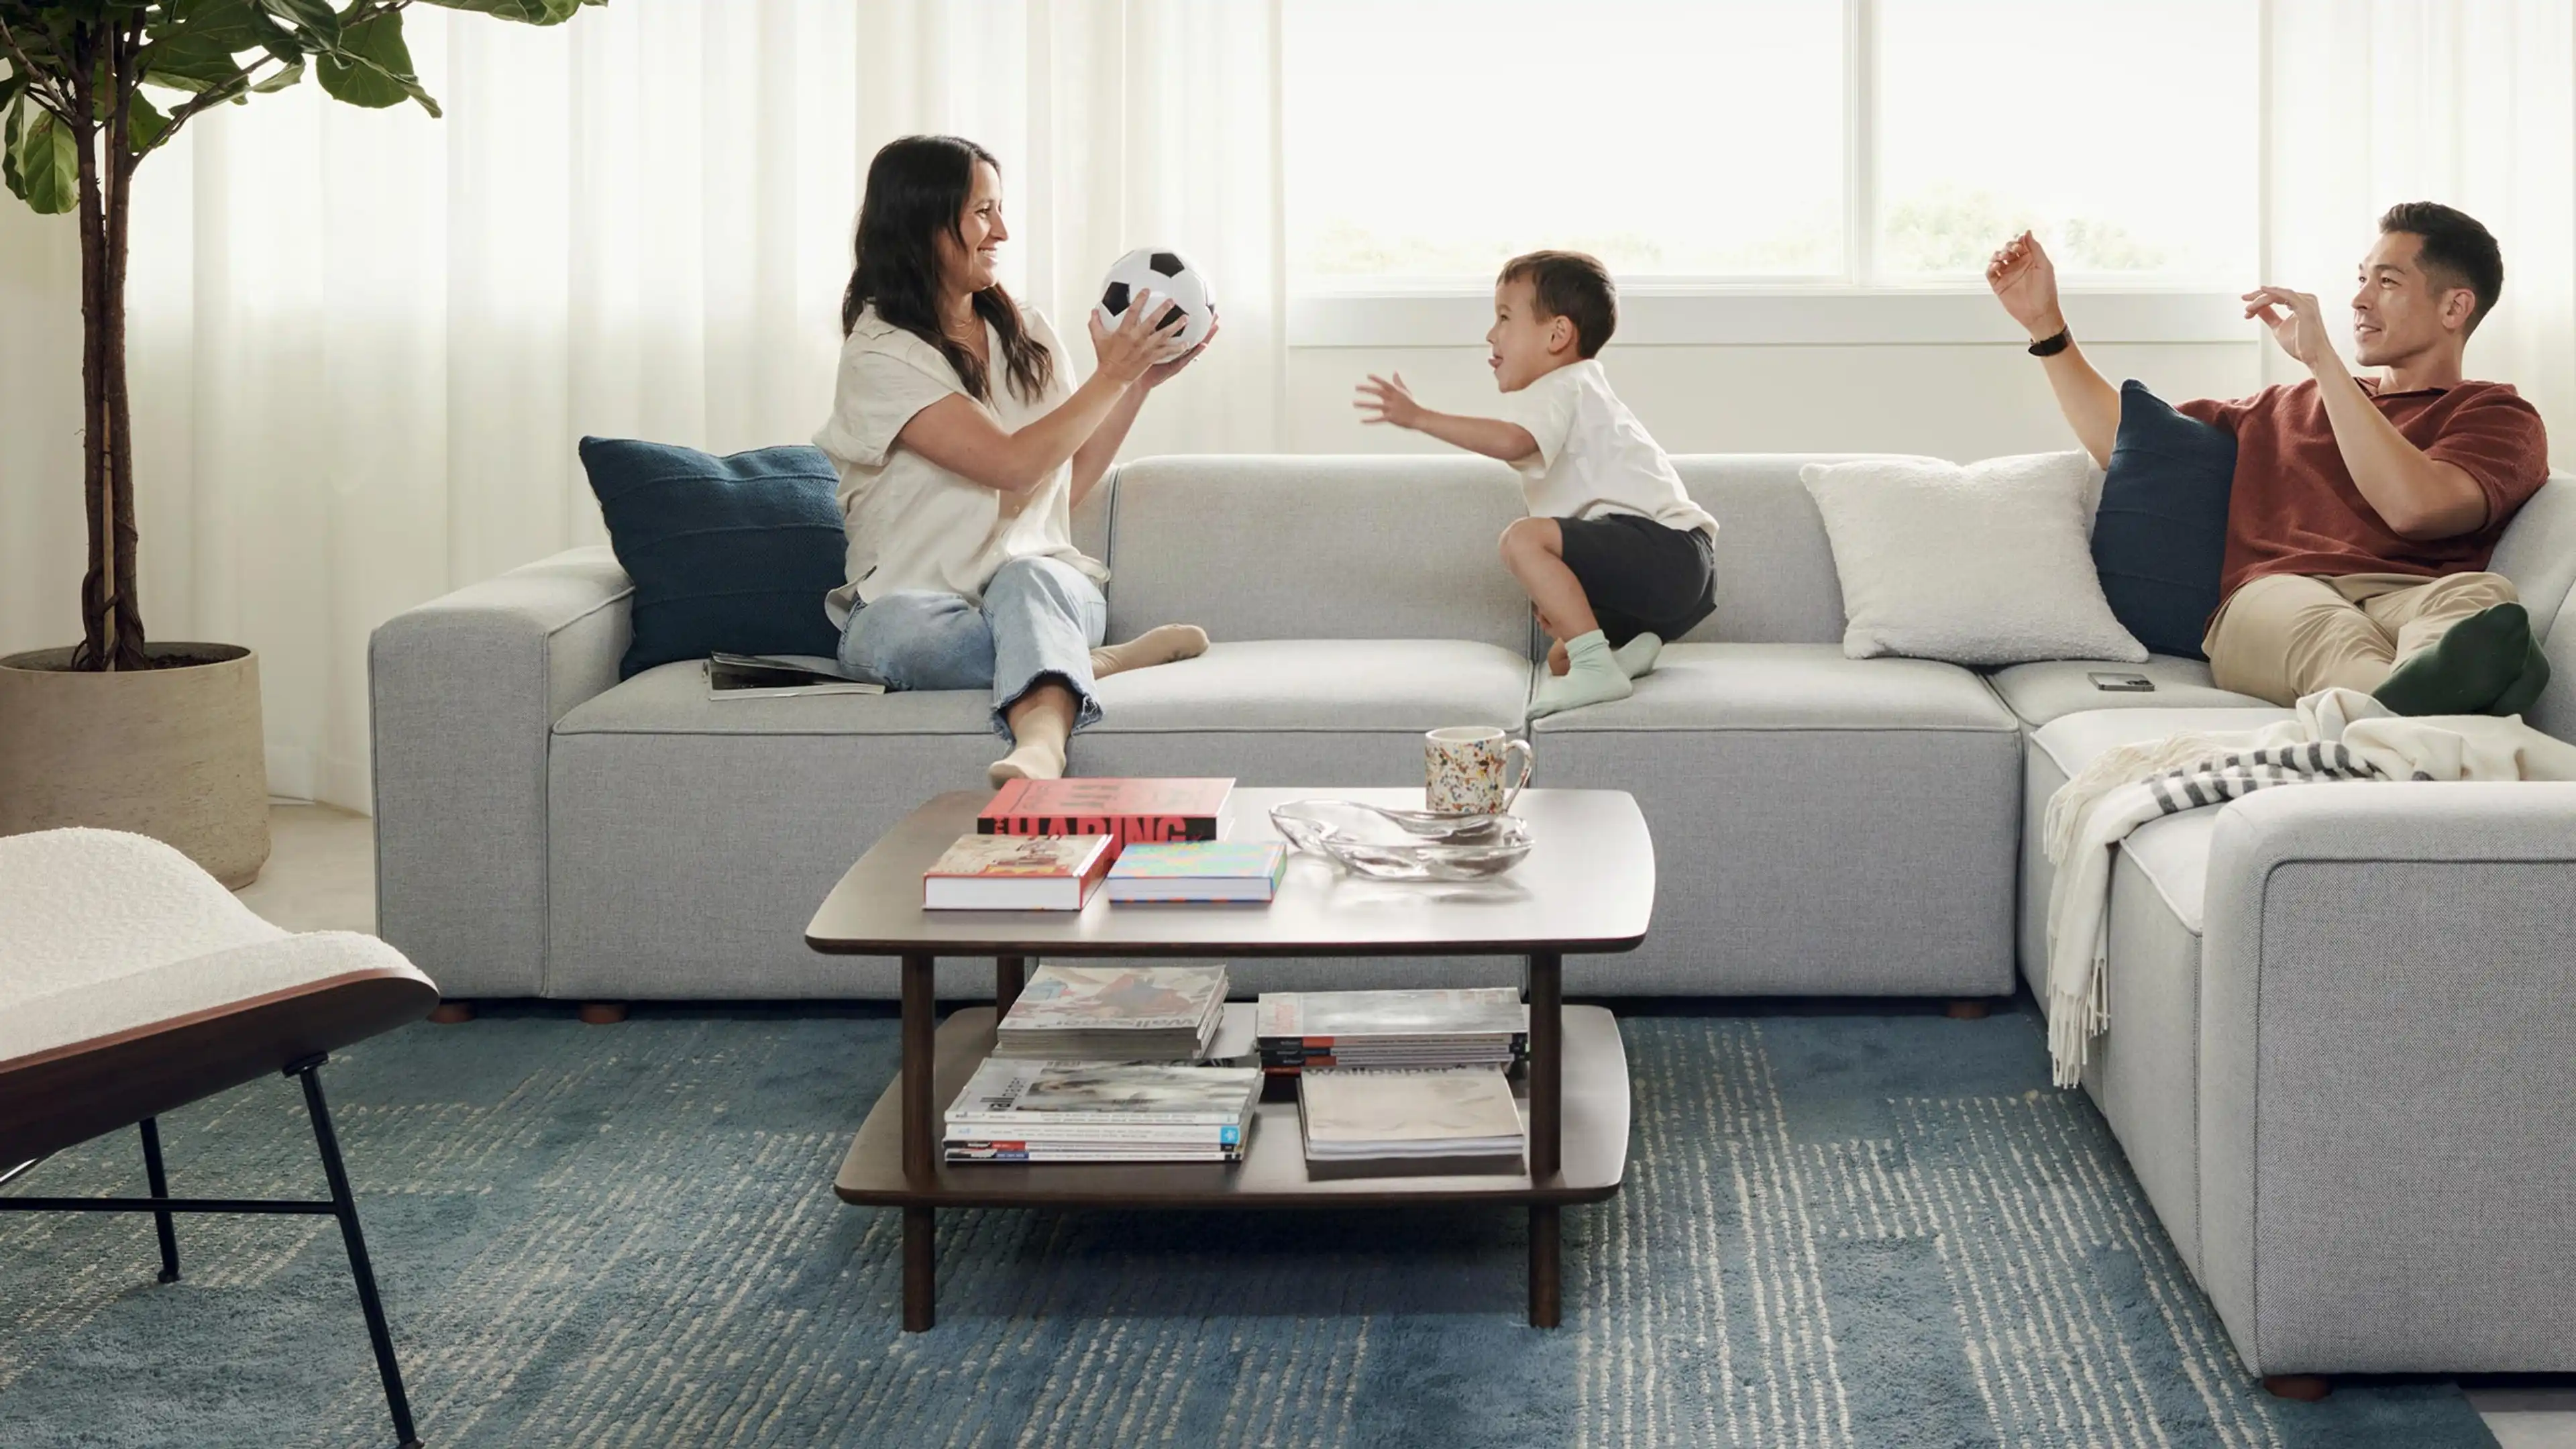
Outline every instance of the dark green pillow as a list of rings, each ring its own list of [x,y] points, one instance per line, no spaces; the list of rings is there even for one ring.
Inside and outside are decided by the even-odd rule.
[[[633,581],[632,642],[620,664],[621,679],[672,661],[702,658],[715,651],[835,656],[839,635],[825,614],[824,595],[843,584],[845,548],[835,469],[817,448],[798,446],[771,447],[719,457],[685,447],[584,436],[578,448],[621,566]]]
[[[2207,620],[2218,607],[2236,443],[2231,433],[2179,413],[2133,379],[2123,385],[2120,421],[2090,542],[2103,592],[2118,622],[2153,652],[2199,659]]]

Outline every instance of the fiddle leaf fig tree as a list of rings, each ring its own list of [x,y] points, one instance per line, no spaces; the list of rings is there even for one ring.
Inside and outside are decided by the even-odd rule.
[[[84,461],[89,552],[81,602],[84,636],[72,659],[75,670],[148,668],[135,579],[136,543],[124,312],[131,188],[138,167],[206,110],[295,86],[309,75],[336,101],[373,109],[415,103],[434,117],[439,107],[418,81],[404,36],[404,10],[417,3],[534,25],[557,25],[598,0],[351,0],[340,6],[315,0],[0,0],[0,183],[39,214],[77,212],[82,256]]]

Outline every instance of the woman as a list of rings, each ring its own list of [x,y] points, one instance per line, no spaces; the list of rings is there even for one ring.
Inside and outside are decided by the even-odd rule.
[[[1106,567],[1073,546],[1069,514],[1101,479],[1149,393],[1190,362],[1171,339],[1181,320],[1156,331],[1148,293],[1110,330],[1091,319],[1095,372],[1077,387],[1045,317],[1017,306],[995,279],[994,252],[1006,239],[998,165],[986,150],[961,138],[914,136],[884,146],[870,165],[843,314],[845,334],[832,417],[813,440],[837,465],[847,541],[846,585],[827,596],[844,665],[901,689],[992,689],[994,726],[1011,747],[988,771],[991,782],[1062,775],[1070,733],[1097,721],[1096,678],[1202,654],[1208,639],[1196,626],[1164,625],[1124,644],[1104,649]]]

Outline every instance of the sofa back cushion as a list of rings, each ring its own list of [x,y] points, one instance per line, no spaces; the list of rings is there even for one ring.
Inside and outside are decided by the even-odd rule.
[[[1295,638],[1404,638],[1474,640],[1523,652],[1530,642],[1527,599],[1500,565],[1497,542],[1501,530],[1524,511],[1516,476],[1499,463],[1464,456],[1163,456],[1123,465],[1116,471],[1110,521],[1110,635],[1115,640],[1164,622],[1196,622],[1219,641]]]
[[[1716,609],[1685,638],[1693,642],[1768,643],[1840,643],[1845,629],[1841,587],[1820,511],[1799,477],[1805,464],[1847,461],[1861,455],[1833,454],[1678,455],[1673,461],[1693,499],[1720,522],[1715,548]]]
[[[2563,740],[2576,740],[2576,477],[2556,473],[2516,515],[2499,541],[2490,567],[2513,580],[2537,630],[2543,631],[2543,649],[2552,664],[2552,682],[2525,718],[2532,726]]]

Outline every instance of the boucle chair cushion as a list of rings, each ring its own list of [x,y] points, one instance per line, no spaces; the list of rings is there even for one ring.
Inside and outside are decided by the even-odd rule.
[[[163,1023],[358,973],[427,979],[392,948],[371,936],[345,932],[289,933],[261,919],[172,846],[139,835],[91,829],[63,829],[0,838],[0,989],[0,1064],[57,1048]]]

